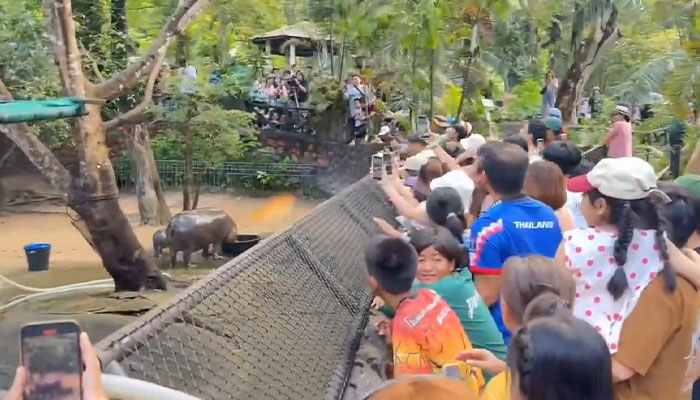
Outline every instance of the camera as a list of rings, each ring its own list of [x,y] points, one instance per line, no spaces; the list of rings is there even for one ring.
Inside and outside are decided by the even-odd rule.
[[[291,87],[295,87],[298,86],[298,82],[297,82],[296,78],[292,77],[291,78],[287,78],[286,81],[287,85]]]

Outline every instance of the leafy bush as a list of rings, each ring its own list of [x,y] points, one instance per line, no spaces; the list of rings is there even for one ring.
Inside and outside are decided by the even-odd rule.
[[[254,129],[254,116],[250,113],[237,110],[225,110],[216,105],[196,96],[176,96],[176,106],[172,109],[160,106],[154,108],[155,115],[164,128],[162,132],[156,136],[152,142],[155,159],[184,159],[184,142],[185,136],[183,132],[188,131],[192,138],[192,160],[199,161],[222,162],[227,161],[268,161],[267,153],[260,152],[261,145]]]
[[[540,92],[542,88],[542,83],[533,79],[528,79],[521,84],[515,87],[512,92],[514,98],[505,108],[502,115],[504,119],[513,120],[523,120],[538,114],[541,107],[541,96]]]
[[[310,84],[310,101],[319,113],[331,108],[344,108],[346,102],[343,95],[344,86],[343,88],[335,79],[326,77],[315,77]]]

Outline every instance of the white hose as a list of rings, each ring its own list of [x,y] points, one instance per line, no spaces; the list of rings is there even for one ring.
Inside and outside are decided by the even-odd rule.
[[[114,284],[111,282],[107,283],[101,283],[89,285],[54,288],[53,291],[36,293],[18,298],[0,306],[0,314],[10,308],[27,301],[41,297],[45,297],[78,291],[97,290],[101,291],[106,289],[110,290],[114,290]]]
[[[105,283],[112,282],[112,279],[104,279],[67,285],[51,288],[39,288],[31,287],[21,284],[10,279],[1,274],[0,275],[0,280],[1,280],[21,290],[38,293],[43,292],[50,292],[55,290],[75,287],[84,286],[92,284]]]
[[[157,399],[180,400],[202,400],[179,391],[148,382],[122,376],[106,374],[102,374],[102,383],[106,396],[111,399],[128,400],[152,400]]]

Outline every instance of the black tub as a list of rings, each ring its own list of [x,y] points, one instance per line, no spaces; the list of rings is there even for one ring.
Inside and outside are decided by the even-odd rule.
[[[262,237],[258,235],[248,235],[242,234],[237,237],[236,242],[224,242],[222,245],[222,250],[224,254],[228,256],[235,257],[243,253],[258,244],[262,239]]]

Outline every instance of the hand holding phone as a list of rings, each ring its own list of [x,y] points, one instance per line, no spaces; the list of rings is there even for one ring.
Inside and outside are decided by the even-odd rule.
[[[17,369],[15,380],[5,400],[30,400],[40,398],[47,398],[65,400],[108,400],[102,388],[100,363],[86,333],[81,333],[77,324],[73,321],[58,321],[25,325],[21,331],[21,360],[22,366]]]

